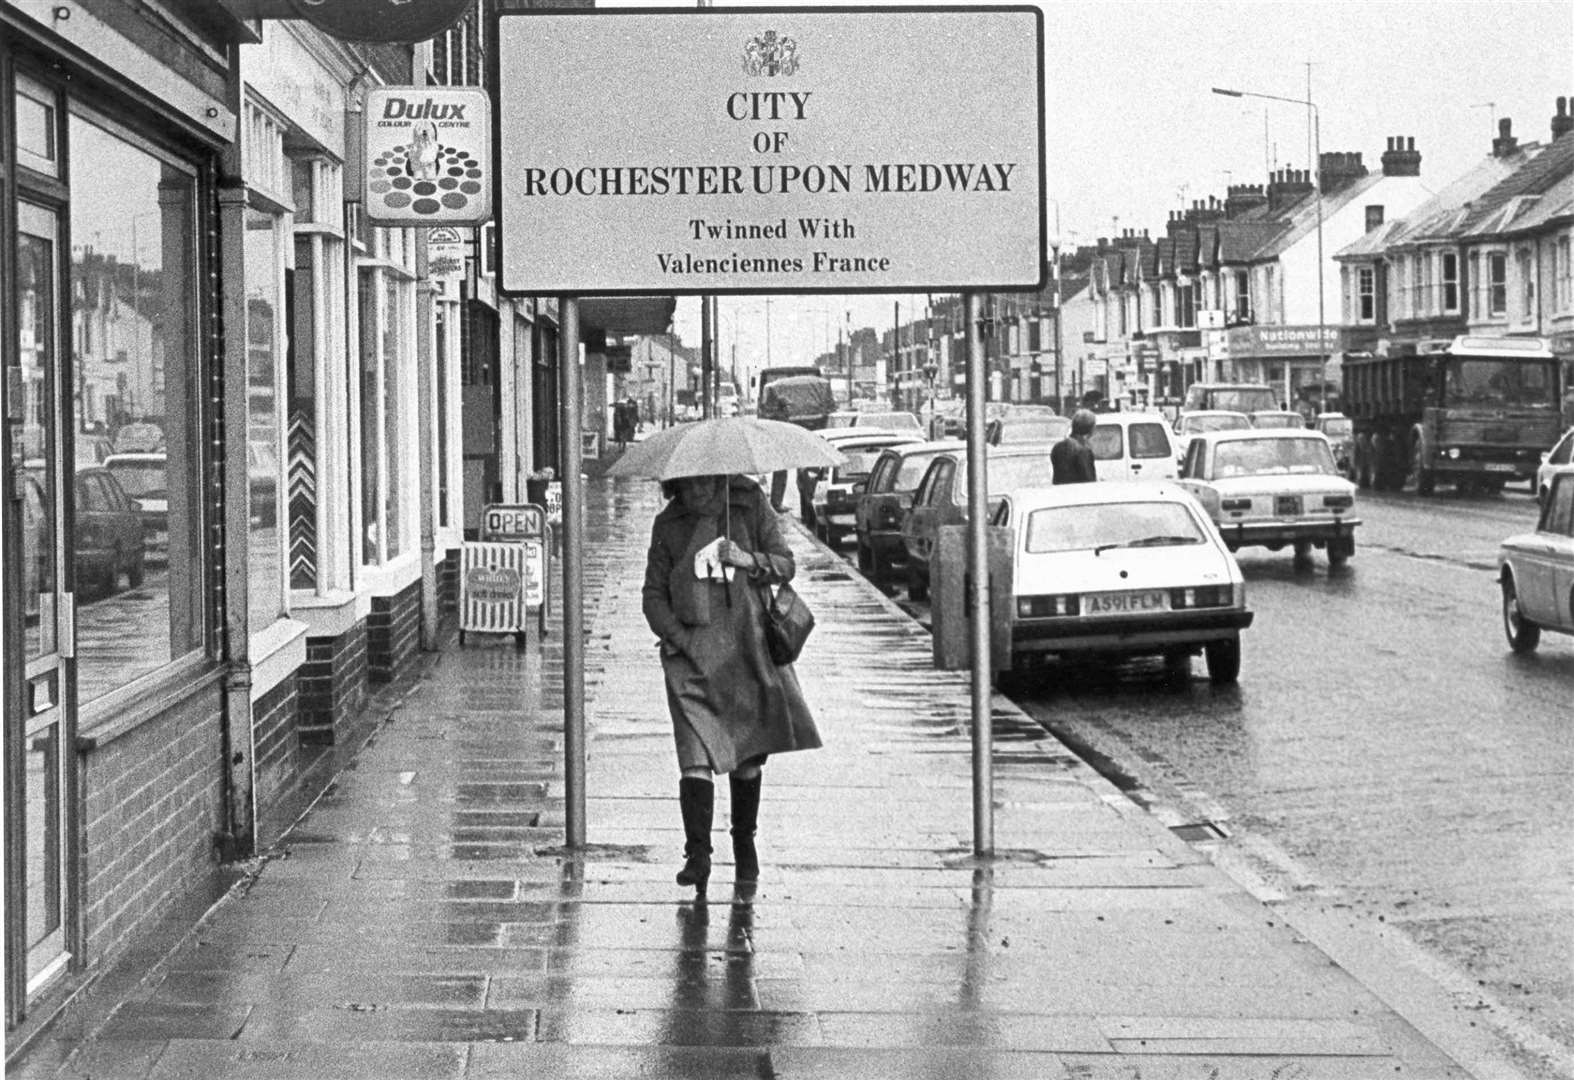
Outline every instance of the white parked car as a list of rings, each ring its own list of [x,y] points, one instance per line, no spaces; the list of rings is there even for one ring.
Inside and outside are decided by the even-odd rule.
[[[1498,558],[1504,630],[1512,651],[1525,654],[1537,648],[1542,630],[1574,634],[1574,464],[1557,467],[1547,478],[1548,491],[1535,532],[1512,536],[1502,542]]]
[[[1241,660],[1240,634],[1254,619],[1246,604],[1244,579],[1234,559],[1196,501],[1178,484],[1101,482],[1015,490],[993,520],[1011,529],[1013,547],[1011,665],[1014,670],[1042,657],[1087,654],[1164,656],[1172,668],[1184,669],[1196,652],[1204,652],[1211,681],[1222,685],[1237,682]]]
[[[1193,436],[1211,431],[1228,430],[1246,430],[1252,427],[1249,415],[1241,412],[1214,409],[1183,412],[1177,417],[1174,426],[1177,463],[1183,462]]]
[[[1355,511],[1356,486],[1339,474],[1328,441],[1320,432],[1301,430],[1220,431],[1194,436],[1182,467],[1179,481],[1199,500],[1232,551],[1247,546],[1263,546],[1274,552],[1291,545],[1298,559],[1308,559],[1312,548],[1326,548],[1331,565],[1342,565],[1355,554],[1354,530],[1360,523]]]

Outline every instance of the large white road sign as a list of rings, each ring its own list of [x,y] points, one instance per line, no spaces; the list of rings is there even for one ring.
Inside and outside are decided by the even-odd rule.
[[[502,289],[523,294],[649,294],[1037,288],[1044,276],[1043,21],[1034,7],[837,10],[751,9],[535,11],[499,14],[493,36]]]

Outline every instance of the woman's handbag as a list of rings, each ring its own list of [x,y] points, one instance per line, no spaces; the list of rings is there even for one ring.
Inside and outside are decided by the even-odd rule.
[[[769,586],[765,586],[765,637],[768,651],[774,663],[780,666],[795,662],[815,624],[814,616],[807,605],[791,586],[784,583],[776,588],[773,596]]]

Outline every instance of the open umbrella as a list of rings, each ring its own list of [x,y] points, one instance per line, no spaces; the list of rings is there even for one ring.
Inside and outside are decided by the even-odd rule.
[[[629,447],[609,471],[609,475],[665,480],[688,476],[758,474],[793,468],[814,468],[846,464],[846,458],[818,435],[791,423],[747,417],[732,417],[683,424],[657,433]]]

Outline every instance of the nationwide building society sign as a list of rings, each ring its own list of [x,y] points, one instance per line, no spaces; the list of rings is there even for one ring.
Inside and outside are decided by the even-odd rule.
[[[502,290],[522,294],[650,294],[1039,288],[1045,267],[1043,19],[1036,7],[981,8],[757,9],[519,11],[498,14],[491,38],[496,90],[495,129]]]

